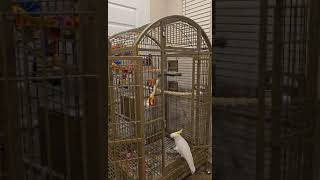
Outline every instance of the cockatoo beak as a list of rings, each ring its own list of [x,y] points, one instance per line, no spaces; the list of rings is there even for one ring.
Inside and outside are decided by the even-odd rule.
[[[181,130],[176,132],[176,134],[181,135],[181,134],[183,130],[182,128]]]

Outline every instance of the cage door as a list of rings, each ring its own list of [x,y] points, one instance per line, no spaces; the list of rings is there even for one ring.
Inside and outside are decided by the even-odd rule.
[[[120,179],[124,177],[127,179],[143,179],[145,175],[144,144],[145,144],[144,131],[144,112],[142,75],[142,57],[136,56],[109,56],[109,96],[108,103],[110,107],[110,118],[108,121],[108,147],[109,151],[108,156],[108,179]]]

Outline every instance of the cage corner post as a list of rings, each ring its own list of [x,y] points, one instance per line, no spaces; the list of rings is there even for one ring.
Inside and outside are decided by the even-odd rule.
[[[272,131],[271,140],[272,146],[271,177],[275,180],[279,180],[281,175],[280,162],[281,153],[280,140],[281,126],[280,122],[281,114],[281,88],[280,90],[281,82],[281,64],[282,66],[281,60],[283,55],[282,52],[282,35],[283,35],[281,27],[282,27],[282,21],[280,20],[282,17],[282,13],[284,1],[282,0],[277,0],[274,11],[274,29],[273,42],[274,40],[273,49],[272,74]]]
[[[320,144],[319,146],[320,131],[319,100],[318,93],[320,90],[318,89],[319,85],[316,84],[320,82],[319,79],[319,67],[320,56],[319,52],[320,48],[319,49],[320,35],[320,23],[318,19],[320,15],[319,9],[320,7],[320,2],[317,0],[310,0],[309,5],[309,19],[308,26],[309,32],[307,42],[307,54],[308,52],[307,61],[307,68],[308,66],[307,75],[307,92],[309,97],[312,101],[311,109],[312,116],[314,119],[315,124],[313,138],[313,164],[312,162],[313,170],[312,168],[313,174],[312,176],[315,180],[320,178],[320,164],[318,159],[320,158]]]
[[[5,15],[10,15],[11,9],[11,0],[2,0],[0,3],[0,15],[4,15],[0,18],[0,69],[0,90],[1,96],[0,106],[3,111],[1,111],[1,117],[0,124],[4,126],[0,126],[0,133],[3,133],[3,152],[8,156],[4,157],[5,159],[5,165],[7,168],[5,174],[1,174],[1,170],[0,168],[1,179],[3,175],[4,176],[11,180],[18,180],[23,179],[23,164],[22,160],[18,130],[18,107],[17,109],[18,102],[17,93],[18,89],[15,81],[9,81],[9,77],[16,77],[16,62],[14,61],[15,57],[15,53],[13,23],[7,18],[10,17]]]
[[[97,36],[96,40],[98,45],[97,48],[97,61],[101,61],[100,67],[98,64],[98,69],[100,77],[99,82],[100,91],[99,104],[99,110],[100,112],[98,122],[98,127],[100,146],[97,146],[100,148],[99,153],[100,159],[99,166],[100,176],[99,174],[100,179],[107,179],[107,168],[108,170],[107,157],[108,150],[107,148],[108,134],[106,130],[108,126],[107,124],[108,120],[108,117],[106,117],[108,105],[108,65],[107,61],[108,57],[108,53],[106,52],[106,48],[109,44],[107,40],[104,40],[107,35],[107,28],[106,30],[108,20],[107,17],[107,10],[105,6],[105,1],[97,0],[96,6],[97,10]]]
[[[137,106],[136,111],[137,116],[136,116],[138,123],[139,121],[138,128],[138,134],[141,139],[138,146],[139,158],[140,156],[139,165],[139,179],[143,180],[147,179],[146,176],[146,172],[145,153],[145,140],[144,136],[145,130],[144,125],[145,127],[144,108],[144,104],[143,99],[144,101],[143,81],[143,72],[142,59],[139,59],[135,62],[137,62],[137,66],[138,68],[136,80],[137,87],[137,91],[136,106]]]
[[[265,148],[265,141],[264,137],[265,131],[265,83],[264,83],[266,68],[266,54],[267,32],[267,28],[268,18],[267,20],[268,12],[268,0],[260,0],[260,12],[259,16],[260,20],[259,37],[259,49],[258,72],[258,76],[259,81],[258,88],[258,106],[257,110],[258,116],[258,120],[256,124],[256,129],[257,135],[256,142],[257,146],[256,159],[256,180],[263,180],[265,177],[264,166],[265,168],[265,158],[264,154]]]
[[[206,128],[206,144],[208,147],[208,158],[207,167],[207,172],[209,172],[210,166],[209,168],[210,163],[209,158],[212,158],[212,146],[213,146],[212,142],[212,138],[213,132],[212,133],[213,112],[211,111],[213,106],[212,101],[212,61],[211,62],[212,55],[210,51],[208,57],[205,58],[209,58],[204,60],[209,61],[208,66],[208,77],[207,84],[208,82],[207,88],[208,86],[208,91],[206,96],[207,102],[207,108],[206,112],[207,114]],[[211,144],[211,148],[210,146]]]
[[[84,81],[83,88],[85,104],[84,114],[82,127],[82,131],[85,131],[82,139],[83,143],[82,147],[85,151],[82,157],[84,165],[84,179],[107,179],[106,175],[107,167],[107,148],[105,147],[106,143],[106,127],[107,89],[107,81],[106,64],[107,54],[106,49],[107,47],[106,32],[107,15],[106,10],[105,1],[96,0],[92,2],[88,0],[79,0],[79,12],[94,12],[88,15],[84,13],[80,20],[80,48],[81,64],[83,72],[81,73],[90,74],[97,74],[97,78],[89,78]]]
[[[167,122],[168,118],[167,110],[168,108],[167,104],[168,98],[165,94],[164,92],[167,88],[166,81],[167,83],[167,79],[164,72],[167,66],[167,61],[166,52],[165,50],[167,45],[166,44],[167,39],[166,38],[166,23],[167,22],[163,21],[161,22],[160,23],[160,38],[161,38],[160,42],[161,56],[161,66],[160,64],[161,70],[161,77],[162,81],[161,85],[162,91],[161,90],[162,104],[162,115],[163,113],[162,120],[162,129],[163,127],[162,134],[162,174],[166,174],[167,173],[165,167],[165,153],[164,155],[165,149],[164,141],[165,135],[165,125],[170,122]]]
[[[201,59],[200,55],[201,47],[201,30],[199,27],[197,30],[197,42],[196,47],[197,45],[197,51],[195,60],[197,65],[196,74],[196,78],[197,80],[195,88],[196,88],[196,106],[195,123],[196,123],[194,131],[195,133],[196,138],[195,141],[196,146],[199,146],[201,142],[200,139],[200,129],[201,125],[200,116],[200,90],[201,64]]]

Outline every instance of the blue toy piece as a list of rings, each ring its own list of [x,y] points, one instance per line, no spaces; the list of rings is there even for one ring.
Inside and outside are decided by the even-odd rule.
[[[16,0],[17,4],[19,4],[21,7],[22,8],[26,11],[29,12],[40,12],[41,8],[40,3],[38,2],[36,2],[32,0]]]
[[[120,65],[121,65],[121,60],[115,60],[115,64]]]

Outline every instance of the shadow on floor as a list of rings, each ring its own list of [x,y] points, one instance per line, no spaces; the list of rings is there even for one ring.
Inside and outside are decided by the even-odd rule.
[[[212,174],[207,174],[206,171],[206,166],[202,166],[200,167],[199,167],[193,175],[186,178],[184,179],[187,180],[212,180]],[[210,167],[212,167],[211,163],[209,166]],[[210,171],[211,172],[212,172],[211,168]]]

